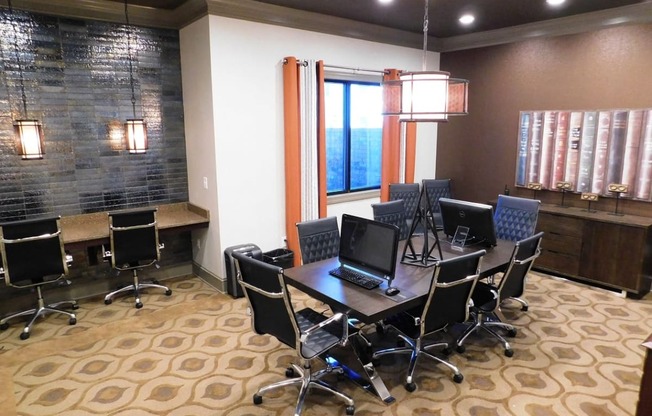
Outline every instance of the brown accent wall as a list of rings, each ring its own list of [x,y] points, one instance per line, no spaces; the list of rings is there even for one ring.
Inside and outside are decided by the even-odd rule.
[[[507,184],[513,195],[532,196],[532,191],[514,189],[515,177],[519,112],[527,110],[578,110],[652,107],[652,24],[619,27],[581,34],[539,39],[498,46],[446,53],[441,55],[441,68],[456,77],[469,79],[469,115],[454,118],[439,126],[436,177],[441,178],[452,178],[455,197],[482,202],[497,198]],[[646,213],[652,217],[652,205],[621,200],[621,205],[633,213]],[[557,192],[543,192],[536,196],[546,202],[558,203],[562,196]],[[605,198],[598,207],[609,210],[613,203],[613,199]],[[566,201],[574,205],[579,203],[579,195],[566,196]]]

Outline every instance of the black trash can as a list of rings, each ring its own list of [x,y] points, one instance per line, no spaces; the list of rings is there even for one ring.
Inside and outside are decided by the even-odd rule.
[[[294,254],[292,250],[281,248],[263,253],[263,261],[265,262],[285,269],[293,267],[294,261]]]

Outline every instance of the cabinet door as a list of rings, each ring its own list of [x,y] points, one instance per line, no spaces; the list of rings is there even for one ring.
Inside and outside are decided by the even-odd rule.
[[[570,276],[579,276],[580,257],[584,224],[583,220],[557,215],[540,212],[536,230],[545,232],[542,242],[542,251],[541,255],[535,262],[534,267]]]
[[[580,264],[580,275],[595,281],[621,288],[635,291],[639,290],[642,262],[645,240],[645,229],[601,222],[590,222],[585,226]]]

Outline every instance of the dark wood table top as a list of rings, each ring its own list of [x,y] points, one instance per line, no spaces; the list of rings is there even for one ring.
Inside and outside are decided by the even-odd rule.
[[[399,246],[395,277],[392,285],[399,288],[401,293],[392,297],[385,295],[386,283],[370,291],[329,275],[328,271],[340,265],[337,257],[284,270],[287,283],[315,298],[326,303],[336,311],[345,312],[351,316],[369,325],[394,314],[422,304],[425,300],[435,266],[422,267],[400,263],[404,241]],[[509,241],[499,240],[497,246],[486,250],[487,254],[483,257],[481,265],[481,275],[486,276],[499,272],[505,269],[511,257],[515,244]],[[444,260],[481,249],[483,247],[469,247],[461,251],[452,249],[448,242],[442,240],[441,244]]]

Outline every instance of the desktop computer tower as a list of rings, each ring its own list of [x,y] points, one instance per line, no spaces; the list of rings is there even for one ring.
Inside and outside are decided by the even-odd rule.
[[[233,257],[233,253],[237,252],[262,261],[263,259],[263,255],[261,250],[257,245],[250,243],[227,247],[224,252],[227,284],[227,293],[236,298],[243,297],[244,295],[241,287],[237,281],[237,276],[235,264]]]

